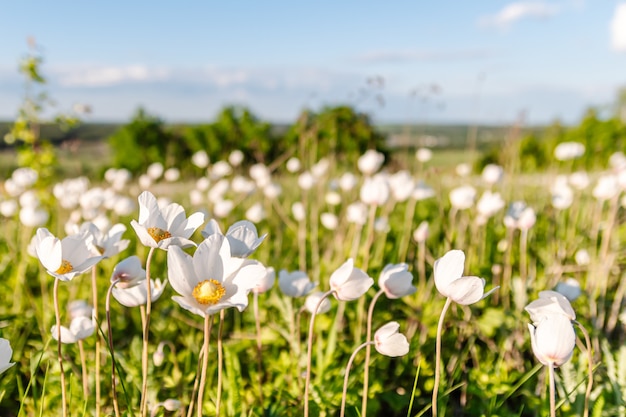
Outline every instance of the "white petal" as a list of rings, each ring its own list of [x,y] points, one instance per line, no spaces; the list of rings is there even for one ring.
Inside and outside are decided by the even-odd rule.
[[[450,283],[447,288],[448,294],[446,295],[458,304],[467,305],[472,304],[482,299],[484,292],[485,280],[481,278],[473,276],[468,276],[466,277],[462,277]]]
[[[65,326],[60,326],[61,343],[68,344],[74,343],[78,340],[74,334]],[[59,340],[58,334],[59,334],[57,325],[51,327],[51,332],[52,336],[55,340]]]
[[[332,273],[329,282],[332,289],[338,288],[346,282],[350,277],[350,275],[354,267],[352,258],[350,258],[336,270]]]
[[[436,287],[441,294],[445,296],[450,296],[450,292],[447,287],[454,281],[458,279],[463,275],[465,256],[463,251],[459,250],[452,250],[448,252],[441,258],[436,261],[434,265],[434,278]]]
[[[205,317],[207,314],[204,308],[192,298],[187,297],[173,296],[172,299],[177,303],[184,309],[189,311],[202,317]]]
[[[192,295],[193,290],[199,282],[199,277],[196,277],[193,266],[193,262],[192,258],[177,246],[172,246],[168,252],[167,258],[168,274],[169,281],[176,292],[186,297]]]

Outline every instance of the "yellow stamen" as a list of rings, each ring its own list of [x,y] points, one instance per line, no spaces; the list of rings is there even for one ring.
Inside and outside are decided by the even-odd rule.
[[[72,264],[68,261],[63,259],[61,265],[55,272],[57,274],[61,274],[59,275],[65,274],[73,270],[73,268]]]
[[[155,241],[157,243],[163,240],[171,237],[171,233],[165,230],[161,229],[157,227],[151,227],[146,229],[148,233]]]
[[[199,283],[193,290],[192,294],[195,299],[199,303],[203,305],[214,305],[223,297],[225,293],[225,289],[219,281],[212,279],[209,280],[205,280]]]
[[[105,249],[104,247],[98,245],[94,245],[96,249],[100,254],[100,255],[104,255]]]

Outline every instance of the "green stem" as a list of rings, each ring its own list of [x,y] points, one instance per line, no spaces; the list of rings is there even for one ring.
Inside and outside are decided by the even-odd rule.
[[[441,359],[441,351],[442,333],[444,318],[446,313],[452,302],[451,298],[447,298],[441,313],[438,324],[436,338],[436,351],[435,374],[435,379],[433,388],[432,401],[432,416],[437,417],[437,402],[439,386],[440,377]]]
[[[345,413],[345,408],[346,402],[349,373],[353,362],[357,354],[361,349],[365,347],[370,348],[376,342],[370,341],[364,343],[357,347],[349,359],[347,364],[344,378],[344,382],[342,395],[342,399],[340,413],[340,417],[344,417]]]
[[[369,374],[369,364],[371,353],[371,344],[366,344],[366,354],[364,366],[363,387],[362,405],[361,414],[362,417],[366,417],[367,411],[368,392]],[[372,320],[374,308],[376,303],[378,299],[384,292],[381,288],[374,296],[369,306],[368,311],[366,326],[366,342],[370,342],[372,335]]]

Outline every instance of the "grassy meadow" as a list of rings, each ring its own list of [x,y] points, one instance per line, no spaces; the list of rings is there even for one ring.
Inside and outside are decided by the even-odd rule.
[[[410,346],[407,354],[391,358],[372,348],[368,371],[367,405],[363,406],[366,349],[355,354],[346,386],[345,415],[396,416],[542,416],[551,415],[549,373],[533,352],[528,325],[534,322],[524,308],[546,290],[557,289],[568,298],[575,313],[575,347],[555,371],[554,409],[559,416],[626,416],[625,274],[625,217],[626,157],[619,153],[600,163],[602,170],[580,171],[573,159],[555,160],[542,172],[524,173],[513,163],[476,172],[470,168],[477,155],[464,149],[422,151],[419,161],[414,150],[394,150],[391,163],[383,166],[374,154],[363,155],[358,166],[338,166],[332,155],[303,155],[266,168],[231,154],[229,161],[196,161],[196,176],[180,178],[175,167],[156,165],[139,177],[107,168],[107,148],[91,143],[84,153],[65,148],[57,150],[63,172],[45,185],[21,171],[7,172],[0,184],[0,336],[10,342],[12,366],[0,374],[0,416],[189,416],[339,416],[346,366],[353,352],[385,324],[394,320]],[[224,234],[234,222],[248,219],[266,239],[244,261],[274,268],[276,279],[263,291],[250,291],[246,309],[227,308],[204,319],[171,299],[179,294],[170,282],[150,305],[147,344],[145,337],[147,306],[126,307],[108,296],[117,264],[136,255],[151,279],[173,280],[172,254],[181,252],[144,246],[130,221],[142,222],[138,198],[144,190],[153,193],[162,208],[169,203],[181,204],[188,216],[199,211],[206,215],[189,239],[199,246],[211,218]],[[48,273],[41,260],[44,250],[33,238],[41,226],[60,239],[77,233],[84,222],[92,222],[103,233],[119,223],[128,246],[71,279],[61,280]],[[453,249],[464,251],[463,275],[485,278],[484,292],[499,287],[485,298],[471,303],[448,302],[435,283],[434,262]],[[329,279],[348,260],[374,280],[370,288],[354,300],[344,301],[331,294],[327,311],[318,310],[311,335],[309,328],[315,302],[306,299],[311,293],[334,291]],[[58,318],[63,326],[70,326],[78,300],[96,308],[94,333],[77,342],[58,345],[53,336],[57,323],[54,294],[58,294]],[[405,263],[416,291],[393,299],[380,292],[379,278],[387,265]],[[10,149],[0,155],[2,167],[15,162]],[[300,282],[290,281],[287,272],[302,271]],[[438,388],[437,411],[432,408],[435,383]],[[372,300],[370,337],[368,330],[368,313]],[[192,256],[196,249],[189,247],[183,252]],[[581,327],[589,333],[590,348]],[[311,359],[308,387],[306,368]]]

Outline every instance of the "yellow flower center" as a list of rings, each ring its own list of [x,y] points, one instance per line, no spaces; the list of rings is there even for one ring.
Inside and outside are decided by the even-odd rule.
[[[161,229],[157,227],[151,227],[146,229],[148,233],[157,243],[163,240],[171,237],[171,233],[165,230]]]
[[[105,248],[101,246],[97,245],[94,245],[96,249],[100,254],[101,255],[103,255],[105,251]]]
[[[64,259],[63,258],[61,265],[55,272],[57,274],[61,274],[59,275],[65,274],[73,270],[73,268],[72,264],[68,261]]]
[[[205,280],[199,283],[193,290],[192,294],[197,302],[203,305],[214,305],[223,297],[225,293],[225,289],[219,281],[212,279],[208,280]]]

